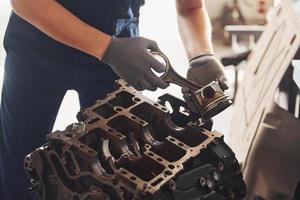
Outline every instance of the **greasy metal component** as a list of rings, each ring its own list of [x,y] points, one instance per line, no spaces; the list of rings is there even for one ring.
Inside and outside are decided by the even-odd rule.
[[[192,98],[194,103],[198,108],[200,110],[199,112],[202,117],[204,120],[208,120],[220,113],[230,106],[232,103],[232,101],[229,96],[226,95],[220,85],[218,81],[214,81],[209,84],[196,91],[192,94]]]
[[[163,60],[166,67],[166,72],[165,70],[164,74],[160,77],[167,82],[173,83],[178,85],[184,88],[188,88],[191,92],[191,98],[199,113],[202,118],[207,121],[221,112],[227,108],[232,104],[232,101],[228,95],[227,96],[223,87],[222,89],[222,84],[217,80],[212,82],[205,86],[199,85],[190,80],[184,78],[177,73],[173,68],[167,56],[161,52],[151,51],[151,54],[157,58],[161,57]]]
[[[163,52],[155,51],[151,51],[151,54],[158,59],[159,59],[159,57],[163,58],[164,63],[166,67],[166,69],[161,78],[167,82],[173,83],[178,85],[182,87],[188,88],[193,91],[195,91],[200,90],[198,89],[204,86],[199,85],[192,81],[184,78],[177,73],[173,68],[167,56],[162,53]]]
[[[184,102],[166,94],[159,98],[159,104],[146,98],[120,79],[117,83],[118,89],[102,100],[97,101],[93,106],[84,110],[78,114],[79,123],[72,124],[63,131],[57,131],[48,135],[48,143],[33,152],[25,158],[24,166],[30,177],[32,185],[31,190],[35,190],[41,200],[137,200],[160,199],[169,200],[210,199],[242,199],[245,195],[245,185],[237,162],[232,151],[223,141],[223,137],[219,132],[209,132],[212,125],[211,121],[204,124],[197,123],[197,116],[188,113],[187,106]],[[164,106],[168,102],[172,107],[172,113]],[[223,169],[218,169],[221,163]]]

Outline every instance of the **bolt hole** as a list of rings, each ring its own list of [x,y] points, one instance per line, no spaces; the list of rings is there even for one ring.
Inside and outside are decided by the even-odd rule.
[[[137,102],[140,102],[142,100],[140,98],[134,97],[133,100]]]
[[[167,170],[163,173],[166,173],[164,174],[168,176],[172,175],[172,172],[168,170]]]
[[[121,112],[123,109],[120,107],[115,107],[115,110],[119,112]]]
[[[182,143],[178,143],[179,146],[183,147],[185,145]]]
[[[69,133],[68,133],[64,136],[69,137],[73,137],[73,135]]]
[[[153,153],[149,153],[147,154],[151,157],[155,155]]]
[[[173,165],[169,165],[167,166],[171,169],[174,169],[176,167]]]

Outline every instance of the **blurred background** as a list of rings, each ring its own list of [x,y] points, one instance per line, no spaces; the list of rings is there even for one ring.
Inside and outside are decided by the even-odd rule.
[[[263,27],[267,20],[270,14],[268,14],[271,6],[277,3],[277,1],[269,0],[210,0],[205,2],[212,21],[214,31],[213,34],[213,39],[216,55],[220,58],[235,53],[243,52],[250,48],[256,41]],[[175,0],[149,0],[141,10],[141,14],[140,25],[141,35],[157,41],[160,47],[169,58],[175,68],[180,74],[184,76],[188,66],[187,58],[185,57],[185,53],[178,34],[176,21],[175,4]],[[66,96],[61,106],[60,111],[55,124],[54,130],[58,129],[63,130],[69,124],[76,121],[75,115],[79,110],[79,105],[77,95],[75,91],[69,91]],[[10,4],[10,0],[5,0],[0,2],[0,40],[2,41],[11,10]],[[230,124],[232,107],[215,118],[215,126],[214,128],[226,135]],[[167,90],[155,92],[144,92],[144,94],[154,100],[160,95],[167,92],[181,98],[181,93],[178,87],[172,85]],[[235,67],[226,67],[226,71],[231,87],[234,88],[235,71]],[[0,84],[2,84],[3,69],[5,56],[5,52],[1,44],[0,51]],[[233,96],[233,88],[228,92]],[[246,27],[239,25],[249,25]],[[234,25],[229,27],[226,25]]]

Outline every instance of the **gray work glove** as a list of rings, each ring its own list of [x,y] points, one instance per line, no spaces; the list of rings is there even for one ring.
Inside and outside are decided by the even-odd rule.
[[[205,54],[196,57],[190,60],[190,66],[187,72],[187,79],[191,80],[201,86],[204,86],[215,80],[219,80],[220,83],[223,90],[224,90],[228,89],[227,82],[227,78],[226,78],[224,73],[223,66],[217,58],[212,54]],[[193,104],[191,100],[191,95],[190,95],[192,91],[186,88],[182,89],[183,96],[189,107],[193,112],[197,112],[196,108]]]
[[[119,76],[132,86],[138,90],[142,90],[146,89],[154,91],[159,87],[164,89],[170,85],[164,81],[153,73],[152,68],[156,71],[160,73],[165,72],[165,66],[150,54],[149,50],[155,51],[159,51],[159,49],[156,42],[142,37],[128,38],[119,38],[113,37],[111,42],[106,51],[103,57],[102,61],[110,65],[115,72]]]

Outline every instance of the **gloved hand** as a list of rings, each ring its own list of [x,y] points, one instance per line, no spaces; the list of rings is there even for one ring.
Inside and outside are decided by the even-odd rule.
[[[212,54],[205,54],[196,57],[190,60],[190,66],[187,72],[187,79],[191,80],[201,86],[204,86],[215,80],[219,80],[221,87],[224,90],[228,89],[227,80],[224,73],[223,66],[217,58]],[[183,88],[182,90],[183,96],[189,107],[191,111],[196,112],[198,112],[196,107],[193,104],[191,100],[191,92],[188,88]]]
[[[219,80],[222,85],[223,89],[228,89],[227,83],[227,79],[225,76],[223,68],[224,67],[220,62],[214,55],[210,54],[206,54],[194,58],[190,60],[190,66],[187,72],[187,78],[202,86],[204,86],[215,80]]]
[[[150,54],[149,50],[159,51],[159,49],[156,42],[142,37],[130,38],[119,38],[113,37],[111,42],[103,56],[102,61],[110,65],[115,72],[119,76],[132,86],[138,90],[142,90],[147,89],[152,91],[156,91],[157,87],[164,89],[170,85],[164,81],[160,78],[155,75],[151,69],[152,68],[156,71],[160,73],[165,72],[165,66],[156,59]]]

